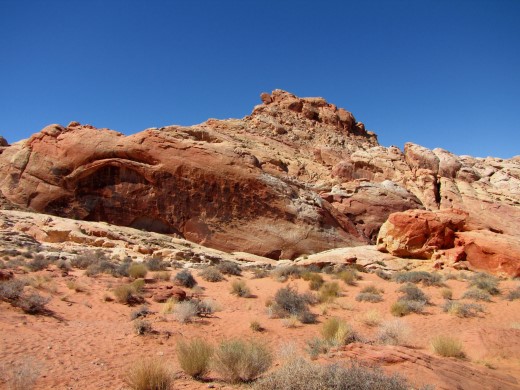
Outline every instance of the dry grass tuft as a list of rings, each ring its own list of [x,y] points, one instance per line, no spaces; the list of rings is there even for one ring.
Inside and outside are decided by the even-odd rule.
[[[170,390],[173,383],[173,375],[163,362],[155,358],[140,360],[133,365],[127,373],[126,382],[130,389],[135,390]]]
[[[181,367],[185,373],[194,378],[202,378],[209,370],[209,366],[210,360],[213,354],[213,347],[208,343],[202,339],[197,338],[190,341],[181,340],[177,341],[176,350],[177,358]]]
[[[440,335],[432,339],[431,343],[432,347],[437,354],[441,356],[446,357],[464,358],[465,356],[463,350],[462,343],[458,340],[449,336]]]

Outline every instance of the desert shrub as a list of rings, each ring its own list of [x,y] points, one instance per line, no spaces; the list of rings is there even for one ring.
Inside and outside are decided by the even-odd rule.
[[[320,302],[329,302],[333,300],[337,297],[341,295],[341,290],[338,283],[336,282],[327,282],[323,284],[319,290],[318,295]]]
[[[153,273],[153,278],[160,281],[169,281],[171,276],[171,273],[168,271],[157,271]]]
[[[155,358],[140,360],[133,365],[128,371],[125,381],[132,390],[170,390],[173,383],[173,375],[163,362]]]
[[[198,275],[203,279],[210,282],[218,282],[224,280],[224,276],[217,268],[213,266],[209,266],[201,270]]]
[[[34,388],[39,375],[39,369],[33,361],[28,359],[23,361],[20,363],[12,366],[9,372],[6,372],[6,378],[7,389],[12,390],[30,390]],[[0,370],[0,379],[2,373]]]
[[[358,273],[355,269],[351,268],[342,271],[337,274],[337,277],[341,280],[347,284],[352,286],[357,284],[357,280],[361,278],[360,277]]]
[[[201,300],[192,300],[191,302],[197,305],[197,315],[202,317],[204,316],[208,316],[220,310],[220,308],[217,302],[211,299],[205,299]]]
[[[355,297],[356,301],[364,301],[374,303],[381,302],[383,299],[381,295],[379,294],[369,293],[365,293],[361,292]]]
[[[463,358],[465,355],[463,351],[462,343],[458,340],[449,336],[440,335],[432,339],[431,344],[435,352],[439,355],[444,357],[448,357]]]
[[[425,304],[429,302],[428,296],[420,289],[415,285],[411,283],[407,283],[399,288],[400,289],[396,290],[404,294],[398,300],[405,301],[410,301],[421,302]]]
[[[134,279],[143,278],[147,275],[148,271],[147,266],[143,263],[133,263],[129,266],[128,271],[128,273],[130,277]]]
[[[229,275],[240,276],[242,271],[239,265],[233,262],[227,261],[223,261],[216,266],[218,270],[219,271],[223,274]]]
[[[414,301],[401,299],[391,305],[391,314],[397,317],[401,317],[411,313],[421,313],[425,305],[424,301]]]
[[[410,332],[409,327],[405,323],[400,320],[395,320],[382,323],[377,333],[377,340],[379,343],[391,345],[406,345]]]
[[[226,380],[232,383],[245,382],[250,382],[269,369],[272,363],[273,359],[271,351],[264,345],[253,341],[245,341],[238,339],[223,341],[218,347],[215,352],[213,362],[213,369],[217,372]]]
[[[506,299],[510,301],[517,300],[515,299],[520,299],[520,287],[518,287],[512,290],[506,295]]]
[[[140,288],[140,284],[135,282],[130,284],[125,284],[117,286],[113,291],[117,301],[124,304],[130,304],[130,305],[142,302],[142,298],[139,293]]]
[[[304,272],[306,273],[302,274],[302,279],[309,281],[309,288],[312,290],[319,290],[320,287],[324,284],[324,280],[322,276],[317,273],[311,272]]]
[[[275,279],[281,282],[285,282],[290,278],[297,279],[301,278],[301,276],[305,271],[304,267],[293,265],[285,266],[275,268],[271,273]]]
[[[316,314],[313,313],[309,311],[302,311],[298,316],[298,320],[303,324],[312,324],[316,322],[316,318],[317,318]]]
[[[370,327],[376,326],[380,324],[381,322],[381,315],[378,311],[374,310],[369,310],[371,311],[364,312],[359,318],[362,323]]]
[[[142,319],[136,319],[133,324],[133,326],[134,330],[137,335],[144,335],[152,332],[152,326],[150,322]]]
[[[470,303],[465,303],[455,302],[450,300],[446,300],[442,307],[444,312],[456,315],[460,317],[473,317],[479,315],[477,314],[484,311],[483,305],[478,304]]]
[[[269,276],[271,272],[264,268],[252,268],[251,270],[253,274],[253,278],[258,279],[265,278]]]
[[[147,305],[142,305],[142,306],[135,310],[131,312],[131,320],[134,320],[141,317],[145,317],[149,314],[151,313]]]
[[[488,302],[491,301],[491,294],[485,290],[480,289],[475,287],[472,287],[465,292],[462,297],[464,299],[471,299],[477,301],[484,301]]]
[[[99,251],[88,251],[78,255],[70,261],[71,266],[75,268],[83,269],[87,269],[90,265],[98,263],[102,261],[106,261],[108,260],[103,252]]]
[[[392,277],[391,274],[390,274],[386,272],[381,269],[377,269],[375,272],[376,275],[380,278],[384,280],[391,280]]]
[[[416,283],[422,282],[426,286],[443,286],[443,280],[441,275],[436,273],[431,273],[424,271],[409,271],[405,272],[399,272],[394,274],[393,279],[398,283]]]
[[[161,258],[157,257],[152,257],[152,258],[148,260],[144,263],[147,269],[151,271],[161,271],[165,270],[168,266],[168,263],[164,262]]]
[[[174,282],[179,285],[187,288],[191,288],[194,287],[197,283],[196,281],[189,270],[182,270],[176,274],[174,278]]]
[[[182,369],[186,374],[192,377],[197,378],[203,377],[209,370],[209,365],[211,357],[213,354],[213,347],[203,339],[196,338],[190,341],[178,340],[176,346],[176,352],[177,358]]]
[[[22,309],[25,313],[30,314],[38,314],[47,312],[45,305],[50,301],[50,297],[44,297],[36,293],[31,293],[29,294],[20,296],[14,303],[14,305]]]
[[[183,323],[187,323],[192,321],[193,317],[197,316],[199,312],[199,308],[197,303],[192,301],[184,301],[176,304],[173,308],[173,313],[174,317],[178,322]]]
[[[91,277],[102,273],[109,274],[116,276],[118,273],[118,265],[106,260],[101,260],[101,261],[93,263],[88,266],[85,271],[85,275]]]
[[[298,317],[296,315],[292,315],[288,317],[282,319],[282,326],[286,328],[294,328],[298,327],[299,323]]]
[[[500,294],[500,290],[498,289],[499,281],[496,277],[485,273],[478,273],[470,277],[469,282],[469,286],[477,288],[486,291],[492,295],[496,295]]]
[[[246,298],[251,296],[251,292],[245,281],[241,280],[234,280],[231,284],[231,293],[240,297],[244,297]]]
[[[169,314],[173,313],[173,310],[178,301],[175,297],[170,297],[163,305],[161,311],[162,314]]]
[[[255,332],[261,332],[265,330],[264,328],[258,321],[254,320],[250,322],[250,329]]]
[[[276,371],[261,379],[254,385],[253,390],[298,390],[302,389],[311,390],[343,390],[347,389],[360,390],[407,390],[411,388],[410,384],[403,378],[396,374],[388,375],[379,369],[375,368],[365,367],[358,364],[353,364],[346,367],[336,364],[323,366],[318,364],[311,363],[301,358],[295,358],[290,360],[284,365]]]
[[[51,261],[41,254],[36,254],[31,261],[29,261],[27,265],[31,271],[39,271],[47,268],[51,262]]]
[[[23,294],[24,288],[26,284],[25,282],[19,279],[10,279],[12,280],[4,281],[0,282],[0,299],[6,301],[10,302],[15,301]]]
[[[340,346],[348,344],[357,340],[357,337],[350,324],[341,319],[336,317],[332,317],[325,321],[322,326],[321,333],[325,341],[330,345],[336,346]]]
[[[442,288],[440,292],[442,298],[447,299],[452,299],[453,295],[452,290],[448,288]]]
[[[326,342],[326,341],[321,338],[317,337],[314,337],[306,342],[306,349],[310,356],[313,360],[317,358],[321,353],[325,353],[329,351],[329,346]]]
[[[276,293],[274,298],[274,302],[272,305],[272,309],[275,316],[282,317],[289,317],[292,315],[299,316],[309,311],[307,301],[304,295],[298,293],[295,289],[290,286],[288,286],[279,289]]]

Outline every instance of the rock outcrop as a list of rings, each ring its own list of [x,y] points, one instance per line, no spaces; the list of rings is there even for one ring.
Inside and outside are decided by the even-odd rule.
[[[191,127],[171,126],[149,129],[129,137],[114,131],[71,122],[68,126],[50,125],[28,139],[0,147],[0,198],[6,204],[30,210],[83,220],[100,221],[173,235],[225,251],[241,251],[275,259],[290,258],[334,248],[375,243],[380,227],[392,213],[411,209],[440,210],[456,208],[467,213],[466,224],[469,230],[485,230],[517,237],[520,224],[520,160],[458,156],[441,149],[429,150],[418,145],[406,144],[404,150],[379,145],[375,134],[367,130],[351,113],[320,98],[299,98],[285,91],[277,90],[261,96],[262,103],[243,119],[211,120]]]

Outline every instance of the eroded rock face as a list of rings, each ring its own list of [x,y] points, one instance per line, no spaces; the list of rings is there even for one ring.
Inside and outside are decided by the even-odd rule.
[[[320,98],[300,98],[285,91],[277,90],[261,96],[262,103],[243,119],[209,120],[199,125],[188,127],[172,126],[150,129],[131,136],[72,122],[68,126],[50,125],[27,140],[0,147],[0,204],[79,219],[101,221],[179,236],[221,250],[247,252],[276,259],[289,258],[337,247],[362,245],[375,242],[380,227],[391,213],[414,209],[439,210],[455,208],[467,212],[467,230],[476,229],[517,236],[520,223],[520,159],[475,158],[455,155],[441,149],[429,150],[418,145],[406,144],[404,150],[378,145],[377,136],[371,132],[349,112]]]
[[[453,248],[455,240],[455,233],[459,231],[463,230],[468,214],[459,210],[453,209],[432,212],[423,210],[410,210],[391,214],[387,221],[383,224],[379,232],[377,243],[378,249],[382,251],[386,251],[395,256],[428,259],[430,259],[434,252],[443,249]]]

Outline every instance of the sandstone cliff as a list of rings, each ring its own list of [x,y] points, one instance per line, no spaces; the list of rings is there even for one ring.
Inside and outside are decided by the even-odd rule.
[[[0,190],[6,201],[26,209],[84,220],[100,221],[176,235],[207,246],[227,251],[244,251],[276,259],[291,258],[332,248],[375,243],[380,227],[392,213],[413,209],[438,210],[456,208],[468,214],[464,230],[483,230],[518,238],[517,228],[520,224],[520,159],[475,158],[455,155],[441,149],[430,150],[415,144],[406,144],[404,150],[379,145],[375,134],[369,131],[351,113],[320,98],[299,98],[280,89],[270,94],[261,94],[262,102],[244,119],[210,120],[191,127],[170,126],[145,130],[132,136],[73,122],[66,127],[52,124],[26,140],[0,147]]]

